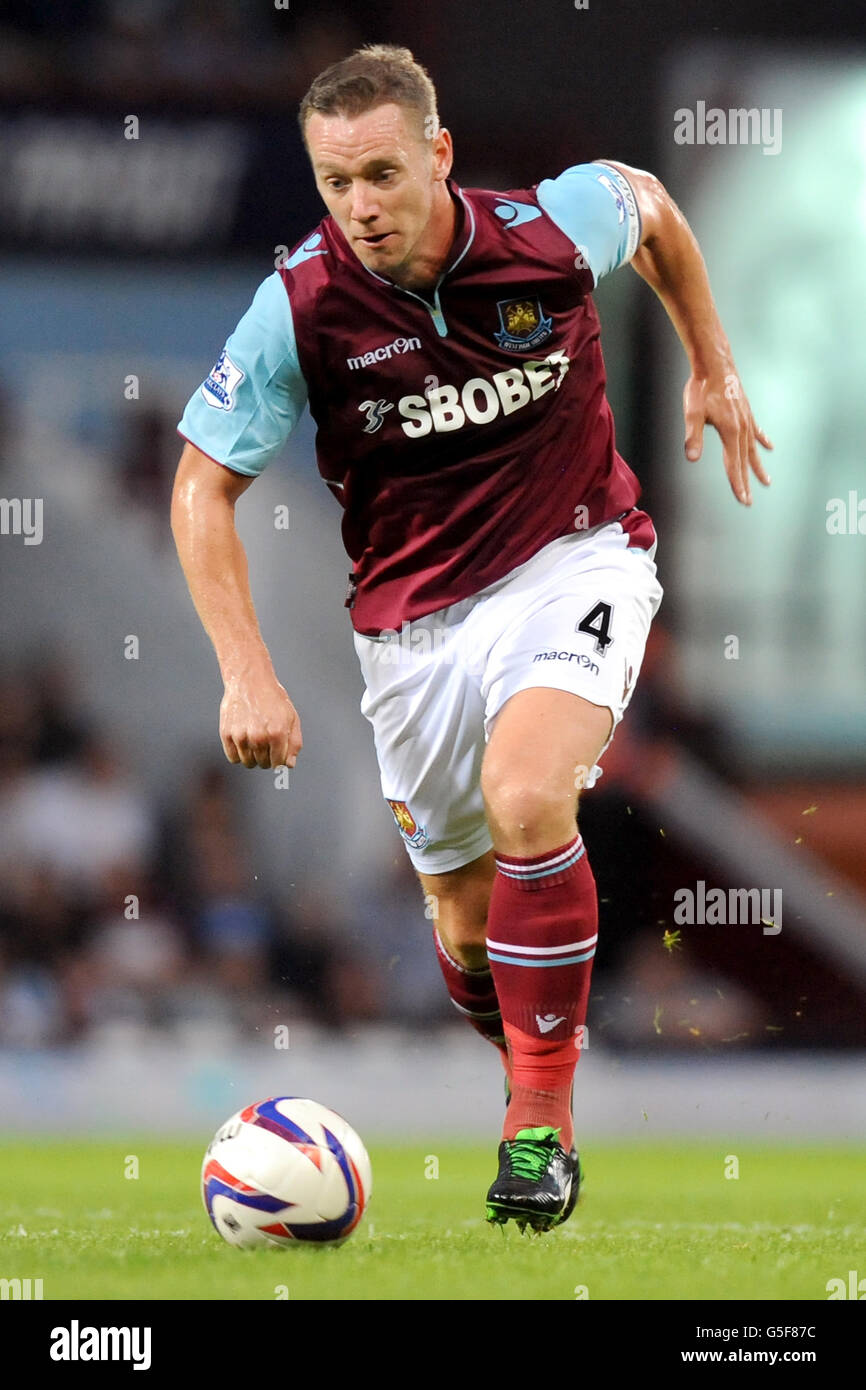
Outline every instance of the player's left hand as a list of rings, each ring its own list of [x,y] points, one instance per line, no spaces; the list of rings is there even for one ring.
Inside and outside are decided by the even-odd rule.
[[[709,423],[716,429],[722,441],[724,465],[734,495],[744,506],[752,503],[750,471],[767,487],[771,481],[758,454],[758,444],[771,451],[774,445],[755,422],[747,399],[731,362],[706,376],[691,375],[686,384],[683,397],[685,428],[685,454],[690,461],[697,461],[702,454],[704,425]]]

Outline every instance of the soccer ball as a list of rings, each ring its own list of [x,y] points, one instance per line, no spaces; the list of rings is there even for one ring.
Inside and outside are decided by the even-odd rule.
[[[204,1156],[201,1178],[203,1202],[216,1230],[229,1244],[243,1248],[290,1245],[297,1242],[341,1243],[359,1224],[372,1190],[372,1172],[369,1157],[359,1136],[340,1115],[313,1100],[294,1097],[275,1097],[253,1104],[236,1113],[218,1129]]]

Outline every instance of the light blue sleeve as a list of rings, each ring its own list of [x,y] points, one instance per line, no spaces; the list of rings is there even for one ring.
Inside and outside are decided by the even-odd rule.
[[[250,306],[227,341],[210,374],[188,402],[178,428],[181,435],[218,462],[241,474],[257,476],[280,450],[303,411],[308,391],[299,364],[289,295],[277,271],[261,284]]]
[[[573,242],[588,264],[597,285],[601,277],[631,260],[640,243],[641,223],[637,199],[630,183],[620,171],[602,161],[572,166],[558,177],[541,182],[535,190],[540,206]]]

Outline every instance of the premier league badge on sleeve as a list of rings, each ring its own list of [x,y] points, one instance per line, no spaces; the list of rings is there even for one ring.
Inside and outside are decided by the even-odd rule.
[[[200,388],[206,402],[214,408],[230,411],[235,403],[233,393],[246,374],[233,363],[226,350],[223,349],[209,375]]]
[[[533,350],[552,335],[552,317],[546,317],[538,299],[515,299],[497,302],[501,331],[495,333],[495,340],[499,346],[509,351],[524,351]]]

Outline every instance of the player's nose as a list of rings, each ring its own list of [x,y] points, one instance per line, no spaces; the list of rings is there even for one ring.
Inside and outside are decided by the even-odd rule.
[[[376,201],[375,192],[360,182],[353,185],[351,210],[353,219],[358,222],[366,223],[377,216],[379,209]]]

